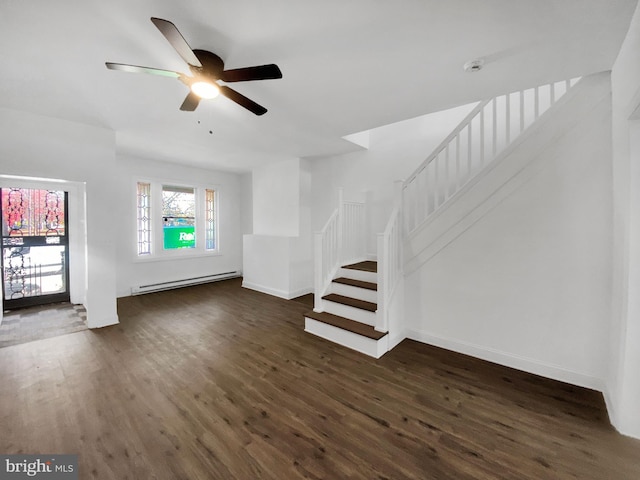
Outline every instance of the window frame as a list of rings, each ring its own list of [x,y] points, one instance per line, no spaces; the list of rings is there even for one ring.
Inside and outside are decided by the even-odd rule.
[[[143,177],[134,179],[133,186],[134,211],[133,218],[134,231],[132,235],[134,262],[142,262],[172,260],[214,256],[221,255],[220,244],[219,210],[220,206],[220,186],[213,183],[209,184]],[[195,248],[164,249],[163,215],[162,195],[163,187],[179,187],[194,190],[195,198],[195,221],[196,243]],[[140,183],[150,184],[150,205],[149,209],[150,227],[150,254],[138,254],[138,187]],[[206,190],[212,190],[214,194],[214,249],[206,249]]]
[[[195,237],[193,246],[186,247],[185,249],[196,249],[199,243],[198,226],[199,222],[198,213],[198,190],[194,187],[188,187],[163,184],[161,186],[161,207],[162,229],[162,251],[175,250],[182,250],[182,248],[167,248],[167,233],[164,221],[167,218],[192,218],[193,220],[194,233]],[[165,204],[165,192],[183,193],[187,193],[193,196],[193,206],[194,210],[193,217],[171,217],[164,212]]]

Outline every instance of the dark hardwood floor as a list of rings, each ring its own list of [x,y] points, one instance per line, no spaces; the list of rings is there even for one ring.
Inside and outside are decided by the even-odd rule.
[[[637,480],[640,476],[640,442],[621,436],[609,425],[601,395],[407,340],[377,361],[303,332],[303,314],[309,307],[308,301],[286,301],[241,288],[239,279],[119,300],[120,325],[0,349],[0,453],[79,453],[80,479],[303,479],[560,479]]]

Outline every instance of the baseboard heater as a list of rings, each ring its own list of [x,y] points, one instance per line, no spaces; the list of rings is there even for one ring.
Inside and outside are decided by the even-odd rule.
[[[241,272],[234,271],[232,272],[227,272],[211,275],[202,276],[179,280],[163,282],[145,285],[135,286],[131,287],[131,295],[137,295],[171,289],[213,282],[241,276]]]

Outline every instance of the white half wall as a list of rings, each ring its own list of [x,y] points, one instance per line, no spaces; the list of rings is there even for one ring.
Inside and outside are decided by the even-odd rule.
[[[294,237],[259,235],[244,235],[243,287],[287,299],[291,299],[312,292],[312,271],[306,268],[308,253],[307,245],[298,237]]]
[[[488,186],[486,203],[475,203],[481,213],[450,237],[427,256],[417,256],[405,268],[406,314],[408,337],[540,375],[599,390],[603,389],[609,352],[608,344],[611,291],[611,198],[610,133],[611,109],[609,76],[599,75],[575,98],[526,139],[473,187],[477,192]],[[505,174],[514,162],[524,167],[518,171]],[[454,207],[442,213],[440,219],[459,211]],[[494,181],[496,176],[503,175],[502,183]],[[458,220],[444,223],[461,224]]]

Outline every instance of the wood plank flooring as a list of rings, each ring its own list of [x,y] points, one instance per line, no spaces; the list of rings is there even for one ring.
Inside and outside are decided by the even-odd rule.
[[[378,361],[303,332],[303,312],[309,309],[308,302],[287,301],[241,288],[239,279],[119,300],[120,325],[0,349],[0,453],[78,453],[81,479],[287,479],[519,479],[637,480],[640,476],[640,442],[618,435],[608,423],[601,395],[407,340]]]

